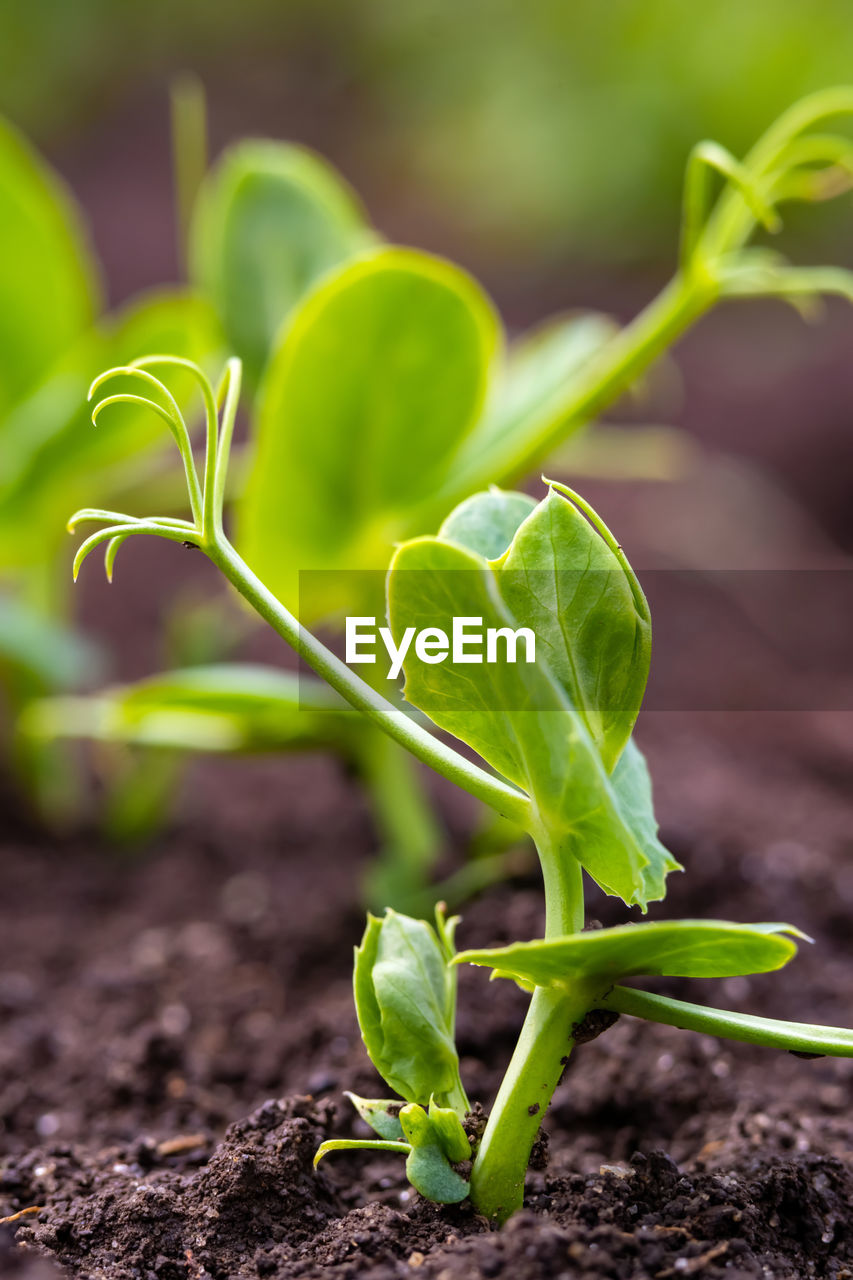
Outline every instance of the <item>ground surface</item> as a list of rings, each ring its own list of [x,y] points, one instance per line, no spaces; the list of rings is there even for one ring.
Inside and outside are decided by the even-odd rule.
[[[4,839],[0,939],[0,1217],[37,1205],[41,1211],[0,1230],[0,1274],[99,1280],[252,1277],[558,1277],[844,1277],[853,1274],[852,1062],[806,1061],[624,1019],[575,1055],[547,1118],[551,1163],[530,1177],[527,1209],[497,1234],[465,1208],[435,1209],[407,1190],[398,1159],[331,1158],[313,1175],[311,1154],[325,1135],[355,1131],[342,1089],[374,1095],[379,1087],[361,1048],[349,999],[349,958],[361,924],[352,900],[372,839],[356,786],[326,760],[205,766],[192,773],[178,819],[143,860],[123,862],[91,840],[46,841],[18,823]],[[666,914],[793,920],[816,939],[784,974],[690,988],[705,998],[774,1015],[830,1022],[849,1022],[853,976],[853,838],[850,820],[853,747],[845,717],[691,717],[652,712],[644,727],[667,838],[689,873],[675,878]],[[473,970],[462,975],[459,1034],[468,1093],[489,1105],[523,1011],[522,994]],[[539,891],[532,875],[469,906],[460,935],[464,945],[535,935],[541,923]],[[596,898],[590,911],[608,924],[621,918],[616,904]],[[468,815],[450,810],[451,844]]]

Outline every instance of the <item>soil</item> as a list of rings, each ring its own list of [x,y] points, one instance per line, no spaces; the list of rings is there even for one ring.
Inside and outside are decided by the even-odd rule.
[[[362,924],[354,903],[373,837],[358,787],[328,759],[308,758],[285,763],[210,761],[193,766],[176,820],[143,856],[123,857],[83,837],[47,840],[22,821],[6,823],[0,941],[0,1218],[40,1207],[0,1230],[0,1274],[38,1279],[60,1274],[92,1280],[254,1277],[537,1277],[844,1277],[853,1275],[852,1062],[828,1059],[808,1061],[626,1019],[576,1051],[545,1121],[551,1154],[545,1168],[530,1173],[525,1210],[496,1232],[467,1207],[436,1208],[407,1188],[399,1157],[330,1156],[315,1175],[311,1155],[326,1136],[360,1131],[340,1093],[382,1094],[359,1040],[351,1005],[348,959]],[[793,920],[816,939],[783,975],[691,985],[695,997],[806,1021],[849,1022],[853,947],[853,838],[850,825],[852,744],[843,718],[790,716],[723,717],[650,713],[643,724],[667,840],[689,872],[674,878],[665,914]],[[523,994],[472,969],[461,976],[459,1039],[468,1093],[489,1106],[523,1012]],[[541,926],[541,896],[532,873],[469,904],[460,934],[465,946],[535,935]],[[471,815],[440,796],[449,825],[448,866]],[[617,904],[593,893],[590,914],[607,924],[622,918]]]

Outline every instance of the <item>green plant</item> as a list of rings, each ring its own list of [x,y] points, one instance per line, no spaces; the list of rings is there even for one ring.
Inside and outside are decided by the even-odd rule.
[[[825,199],[849,187],[853,148],[844,136],[813,131],[826,118],[853,112],[853,89],[824,91],[790,109],[740,162],[714,143],[697,145],[687,167],[680,260],[674,279],[634,321],[621,330],[605,317],[591,314],[561,318],[515,343],[507,353],[494,308],[477,284],[457,267],[414,251],[379,245],[349,192],[315,156],[273,144],[245,143],[227,155],[206,181],[190,238],[194,277],[214,298],[226,334],[249,363],[254,396],[254,441],[235,494],[235,545],[269,587],[305,624],[337,624],[344,613],[373,615],[382,611],[382,576],[392,545],[436,526],[458,502],[487,484],[510,484],[545,460],[623,394],[693,321],[723,298],[779,295],[803,309],[813,308],[821,291],[853,297],[850,274],[837,268],[793,267],[764,247],[749,244],[757,228],[777,229],[781,203]],[[439,839],[434,818],[405,756],[367,724],[353,733],[340,724],[339,708],[327,705],[325,730],[315,714],[304,742],[300,741],[298,708],[278,690],[286,749],[342,742],[351,760],[353,735],[363,734],[354,758],[370,790],[387,854],[371,882],[371,901],[422,902]],[[146,686],[103,693],[88,709],[81,701],[46,708],[29,722],[41,732],[138,741],[143,710],[157,722],[157,742],[170,746],[163,729],[171,713],[176,730],[172,746],[187,749],[178,713],[200,710],[198,675],[184,698],[182,678],[168,675]],[[268,734],[247,732],[254,696],[242,669],[233,670],[234,749],[251,749]],[[711,209],[708,186],[714,174],[723,175],[723,191]],[[221,724],[224,672],[212,671]],[[370,682],[388,686],[378,664]]]
[[[97,379],[92,393],[106,391],[112,378],[133,376],[176,438],[186,469],[192,517],[135,519],[105,510],[81,509],[70,522],[104,524],[81,543],[74,560],[75,576],[91,551],[104,546],[108,575],[122,544],[134,534],[149,534],[200,548],[240,594],[345,701],[410,753],[528,832],[541,864],[547,915],[544,939],[454,954],[455,922],[437,911],[435,927],[392,911],[370,919],[354,965],[355,1000],[364,1043],[377,1069],[400,1100],[352,1100],[378,1139],[325,1142],[317,1153],[372,1146],[405,1154],[408,1177],[421,1193],[442,1204],[469,1197],[480,1212],[502,1221],[521,1205],[528,1158],[545,1110],[575,1042],[590,1038],[622,1012],[799,1052],[853,1056],[853,1031],[780,1022],[698,1006],[622,986],[622,979],[645,975],[715,977],[771,971],[790,960],[802,935],[791,925],[682,920],[584,932],[584,872],[607,893],[642,909],[664,897],[666,876],[679,866],[658,839],[648,770],[632,735],[648,677],[651,637],[648,604],[623,551],[600,517],[575,493],[553,482],[542,502],[496,489],[470,497],[448,515],[437,536],[409,539],[395,551],[387,577],[387,614],[393,641],[472,617],[499,634],[526,628],[538,641],[535,661],[516,661],[509,647],[490,664],[432,660],[410,644],[403,663],[406,699],[429,721],[469,745],[484,763],[473,763],[367,684],[319,641],[257,577],[224,535],[223,498],[240,384],[240,361],[230,360],[216,394],[197,369],[206,416],[206,452],[202,476],[195,469],[185,424],[167,388],[150,370],[189,366],[170,357],[151,357]],[[454,1041],[455,965],[468,960],[531,992],[529,1011],[485,1130],[473,1147],[463,1125],[468,1106]],[[95,406],[95,417],[114,399],[109,395]],[[457,1166],[471,1158],[470,1176]]]
[[[96,434],[83,430],[85,392],[95,373],[107,363],[119,364],[155,347],[178,351],[198,362],[217,351],[217,325],[210,307],[198,296],[182,289],[165,289],[134,300],[113,314],[102,314],[99,274],[78,209],[56,176],[11,125],[0,120],[0,237],[5,248],[0,278],[0,690],[5,709],[0,732],[5,757],[12,756],[24,782],[48,818],[55,819],[77,803],[71,769],[50,744],[14,734],[14,718],[37,697],[93,681],[102,656],[74,627],[63,561],[65,521],[69,499],[82,501],[87,493],[102,501],[131,501],[143,481],[157,481],[164,459],[163,439],[147,410],[129,404]],[[184,404],[188,383],[176,382],[174,392]],[[154,484],[162,502],[163,485]]]

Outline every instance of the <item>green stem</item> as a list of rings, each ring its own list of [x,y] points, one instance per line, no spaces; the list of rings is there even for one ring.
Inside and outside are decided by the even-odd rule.
[[[569,425],[589,422],[618,399],[674,340],[713,305],[719,293],[711,276],[695,271],[679,273],[633,321],[622,328],[589,363],[585,374],[573,380],[568,398],[563,391],[543,406],[535,420],[526,423],[522,450],[512,434],[492,447],[478,439],[462,455],[445,490],[439,495],[441,507],[449,507],[480,487],[497,479],[505,484],[528,472],[565,439]]]
[[[745,157],[744,168],[757,177],[766,176],[791,142],[809,128],[833,116],[853,114],[853,87],[845,85],[819,91],[797,102],[779,117]],[[709,220],[699,245],[700,253],[712,257],[740,248],[749,239],[754,223],[751,211],[738,190],[725,190]]]
[[[389,907],[411,912],[415,903],[424,903],[431,872],[443,842],[443,836],[425,792],[415,763],[405,751],[385,734],[366,726],[358,751],[358,765],[370,796],[372,809],[381,837],[383,846],[378,863],[369,869],[367,891],[368,906]]]
[[[215,542],[204,546],[207,555],[237,590],[308,665],[347,701],[413,755],[468,792],[527,829],[532,819],[531,801],[522,791],[470,762],[376,692],[299,623],[255,575],[225,538],[221,535]]]
[[[172,160],[178,249],[184,269],[188,267],[190,230],[196,197],[206,172],[208,151],[206,95],[202,84],[197,75],[184,73],[172,82],[171,94]]]
[[[608,995],[600,1000],[601,1005],[617,1012],[705,1034],[798,1053],[853,1057],[853,1029],[783,1021],[702,1006],[631,988],[616,986]]]
[[[522,1206],[525,1178],[531,1152],[545,1111],[560,1079],[573,1046],[573,1026],[582,1021],[595,1002],[594,993],[580,982],[572,990],[538,987],[533,994],[517,1045],[496,1099],[471,1171],[471,1201],[480,1213],[502,1222]],[[546,937],[556,937],[581,930],[584,922],[582,871],[575,859],[562,859],[545,834],[537,832],[536,843],[542,866],[546,900]]]

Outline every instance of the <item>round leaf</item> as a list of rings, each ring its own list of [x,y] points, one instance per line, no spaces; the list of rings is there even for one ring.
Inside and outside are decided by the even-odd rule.
[[[357,198],[332,167],[314,153],[296,145],[249,139],[227,150],[202,187],[191,231],[190,250],[192,275],[216,305],[231,348],[243,359],[249,381],[258,380],[275,337],[294,305],[318,277],[365,247],[374,238]]]
[[[240,513],[238,544],[242,553],[266,584],[283,600],[295,605],[299,570],[334,569],[327,601],[300,601],[300,617],[347,606],[364,588],[347,571],[386,568],[389,550],[413,504],[430,494],[451,466],[453,453],[480,416],[498,333],[494,310],[472,279],[450,264],[416,251],[388,248],[366,255],[326,280],[300,307],[272,360],[259,402],[256,451]]]

